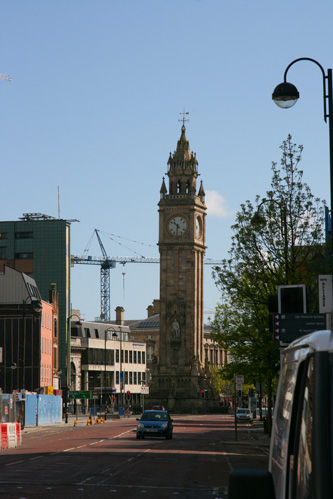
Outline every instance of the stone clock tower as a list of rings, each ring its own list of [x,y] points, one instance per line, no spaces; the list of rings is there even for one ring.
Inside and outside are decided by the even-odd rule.
[[[205,194],[202,182],[197,187],[198,171],[198,162],[195,154],[191,151],[185,134],[186,130],[183,122],[176,151],[169,156],[167,176],[169,180],[168,190],[164,178],[160,192],[159,211],[160,292],[160,338],[159,363],[155,366],[150,394],[152,399],[166,404],[169,410],[189,411],[200,410],[208,405],[216,405],[216,393],[205,376],[204,363],[204,323],[203,319],[204,293],[205,220],[206,216]],[[201,390],[206,390],[204,400]]]

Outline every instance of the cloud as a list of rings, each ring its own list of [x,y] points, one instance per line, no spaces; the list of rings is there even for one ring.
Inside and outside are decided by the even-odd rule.
[[[216,191],[207,191],[207,189],[205,193],[206,195],[205,202],[207,206],[208,215],[212,215],[223,218],[227,217],[232,215],[232,211],[228,209],[227,203],[223,196]]]

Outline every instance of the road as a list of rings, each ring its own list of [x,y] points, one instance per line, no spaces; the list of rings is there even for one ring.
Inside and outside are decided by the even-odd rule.
[[[229,470],[239,468],[252,468],[267,469],[268,451],[267,440],[255,440],[262,432],[256,433],[254,429],[242,424],[238,426],[236,443],[232,416],[226,415],[178,416],[174,417],[174,434],[172,440],[152,439],[137,440],[135,430],[137,422],[135,418],[108,421],[103,424],[88,426],[82,421],[77,427],[62,424],[23,430],[23,442],[21,448],[0,450],[0,498],[39,498],[62,499],[77,498],[102,499],[107,497],[136,498],[175,498],[226,499]]]

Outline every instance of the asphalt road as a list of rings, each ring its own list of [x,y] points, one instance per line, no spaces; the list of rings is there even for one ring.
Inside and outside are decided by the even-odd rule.
[[[74,428],[73,423],[23,429],[23,445],[16,449],[0,450],[0,497],[20,499],[27,498],[60,498],[102,499],[108,497],[159,499],[178,497],[182,498],[227,499],[228,476],[231,469],[244,468],[267,469],[269,446],[258,423],[251,426],[238,425],[236,442],[232,416],[226,415],[193,416],[174,416],[174,434],[172,440],[148,438],[137,440],[135,430],[137,422],[135,418],[108,421],[103,424],[87,426],[84,419]]]

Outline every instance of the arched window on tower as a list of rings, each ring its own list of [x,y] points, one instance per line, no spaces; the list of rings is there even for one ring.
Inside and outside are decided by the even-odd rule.
[[[177,194],[180,194],[181,192],[181,182],[179,179],[177,182]]]
[[[189,194],[190,192],[190,181],[187,181],[186,186],[186,194]]]

